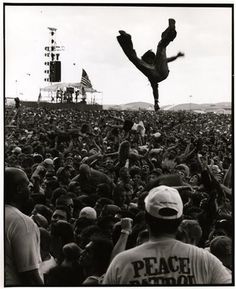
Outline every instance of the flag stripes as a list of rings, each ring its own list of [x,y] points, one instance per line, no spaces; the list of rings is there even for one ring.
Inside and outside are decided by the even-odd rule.
[[[91,88],[92,88],[92,85],[90,80],[85,70],[83,68],[82,71],[81,84],[86,87]]]

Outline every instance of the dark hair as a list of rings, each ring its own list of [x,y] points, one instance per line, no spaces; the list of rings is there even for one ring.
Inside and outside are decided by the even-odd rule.
[[[64,206],[69,199],[72,199],[72,197],[67,194],[62,194],[64,195],[60,195],[56,200],[56,206]]]
[[[34,207],[34,211],[35,209],[38,213],[42,215],[47,219],[48,223],[52,222],[51,221],[51,219],[53,212],[50,208],[45,205],[41,204],[36,204]]]
[[[66,213],[66,217],[68,221],[71,217],[72,218],[69,207],[68,207],[65,205],[56,205],[54,212],[56,210],[61,210],[65,212]]]
[[[74,242],[74,237],[73,228],[71,224],[65,221],[60,220],[55,223],[52,223],[51,226],[51,235],[56,237],[60,237],[64,246],[66,244],[69,243]]]
[[[155,236],[153,237],[158,237],[164,233],[171,234],[175,234],[177,231],[178,227],[180,224],[182,220],[182,217],[181,217],[177,219],[165,220],[154,217],[148,213],[146,212],[145,211],[145,216],[146,222],[150,230],[151,235]]]
[[[102,207],[106,205],[113,204],[115,203],[111,200],[111,199],[103,197],[102,197],[98,199],[97,200],[97,201]]]
[[[56,199],[60,197],[62,195],[66,195],[67,191],[64,189],[60,187],[57,188],[52,192],[51,203],[55,206]]]
[[[85,217],[81,217],[77,219],[74,226],[74,230],[76,233],[77,234],[78,234],[84,229],[91,225],[94,225],[95,224],[95,220],[89,219]]]

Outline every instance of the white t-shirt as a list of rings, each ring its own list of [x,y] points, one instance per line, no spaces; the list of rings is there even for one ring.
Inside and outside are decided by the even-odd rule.
[[[17,208],[7,205],[5,207],[5,284],[11,286],[17,285],[21,285],[18,273],[38,269],[41,262],[40,249],[40,234],[39,230],[37,226],[32,219],[21,212]]]
[[[104,277],[103,284],[114,285],[118,284],[133,285],[152,285],[156,284],[161,285],[180,285],[203,284],[220,284],[231,283],[231,276],[220,261],[214,256],[205,250],[192,245],[183,243],[174,239],[167,239],[169,238],[152,242],[150,241],[141,245],[121,253],[116,256],[111,263]]]

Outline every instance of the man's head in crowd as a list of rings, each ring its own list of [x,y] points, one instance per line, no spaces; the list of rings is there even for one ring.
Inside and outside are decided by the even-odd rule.
[[[41,204],[36,204],[33,209],[32,214],[36,214],[38,213],[42,215],[47,219],[48,223],[52,222],[51,221],[51,219],[53,212],[48,206]]]
[[[145,200],[145,204],[146,220],[150,233],[150,237],[159,237],[163,235],[169,236],[175,236],[178,227],[182,220],[183,210],[183,204],[179,193],[176,189],[162,185],[163,186],[156,187],[150,190]]]
[[[70,218],[73,217],[74,207],[73,199],[70,196],[66,195],[62,195],[56,199],[56,205],[57,209],[59,207],[65,207],[69,212]]]
[[[67,207],[63,206],[59,206],[57,207],[56,207],[52,215],[51,222],[52,224],[62,220],[63,221],[69,221],[71,216],[70,215],[70,211]]]
[[[187,165],[183,164],[180,164],[175,167],[175,168],[177,172],[177,174],[182,178],[180,179],[184,182],[188,181],[189,175],[190,175],[190,171]]]
[[[107,170],[108,169],[109,170],[114,168],[114,161],[110,158],[109,157],[105,160],[104,164]]]
[[[202,230],[197,220],[183,220],[179,226],[178,228],[177,235],[177,239],[189,244],[196,245],[196,247],[199,243],[201,239],[202,235]]]
[[[217,221],[216,221],[215,225],[209,235],[209,239],[210,241],[216,237],[219,236],[225,236],[232,237],[232,222],[231,220],[221,219]]]
[[[91,169],[89,165],[85,164],[81,164],[80,168],[79,169],[79,173],[83,176],[87,178],[89,178],[91,175]]]
[[[227,268],[232,269],[233,256],[232,255],[232,239],[226,236],[217,236],[211,241],[210,246],[210,252],[214,255],[219,259],[221,260],[221,261]]]
[[[30,193],[29,186],[29,182],[28,178],[26,174],[23,170],[16,168],[10,167],[5,169],[4,182],[4,188],[5,186],[4,193],[5,203],[14,205],[16,207],[21,208],[22,205],[29,199]]]

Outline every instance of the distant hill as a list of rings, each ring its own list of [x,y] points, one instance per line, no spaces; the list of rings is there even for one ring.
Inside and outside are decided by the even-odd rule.
[[[206,112],[217,112],[222,110],[222,111],[231,113],[232,107],[232,106],[231,102],[221,102],[219,103],[212,104],[212,103],[199,104],[191,103],[186,103],[175,105],[166,105],[161,107],[161,110],[168,110],[172,111],[185,110],[189,110],[196,111],[201,112],[199,111]],[[122,110],[154,110],[154,108],[153,104],[148,103],[144,102],[132,102],[134,103],[130,103],[118,105],[103,105],[104,110],[105,109]]]
[[[148,103],[144,102],[132,102],[134,103],[130,103],[118,105],[103,105],[103,108],[106,109],[124,110],[140,110],[138,109],[145,110],[153,110],[154,108],[153,104]]]

